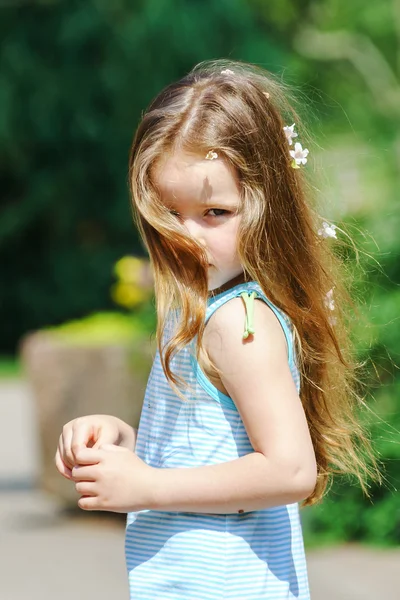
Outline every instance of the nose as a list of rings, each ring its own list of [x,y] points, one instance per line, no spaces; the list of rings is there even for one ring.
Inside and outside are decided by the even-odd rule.
[[[184,220],[184,224],[190,235],[192,237],[197,241],[203,244],[203,246],[205,242],[203,234],[203,229],[199,223],[196,220],[188,218]]]
[[[208,263],[210,260],[208,257],[209,253],[209,249],[207,247],[207,242],[205,234],[204,229],[201,224],[197,221],[193,219],[188,218],[184,219],[183,223],[189,234],[194,240],[202,246],[207,255]]]

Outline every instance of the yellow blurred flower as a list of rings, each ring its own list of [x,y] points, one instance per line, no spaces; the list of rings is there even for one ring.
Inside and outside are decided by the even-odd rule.
[[[147,301],[152,297],[153,291],[153,280],[151,272],[150,265],[148,260],[132,256],[124,256],[114,264],[114,272],[118,279],[111,289],[111,296],[115,303],[128,309],[132,309]]]
[[[138,305],[142,303],[149,298],[149,294],[144,290],[136,286],[122,282],[118,282],[112,286],[111,291],[111,297],[116,303],[129,309],[133,308]]]
[[[114,272],[119,279],[124,282],[129,283],[137,283],[140,277],[140,274],[143,267],[143,261],[137,257],[130,256],[126,256],[117,261],[114,267]]]

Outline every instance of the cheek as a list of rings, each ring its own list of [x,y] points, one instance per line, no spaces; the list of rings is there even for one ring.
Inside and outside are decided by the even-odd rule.
[[[214,251],[216,255],[227,263],[232,263],[237,261],[237,252],[236,231],[234,232],[221,232],[218,238],[214,243]]]

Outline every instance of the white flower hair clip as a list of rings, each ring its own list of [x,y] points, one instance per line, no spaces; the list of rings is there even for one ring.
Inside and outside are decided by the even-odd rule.
[[[333,288],[326,293],[324,300],[325,307],[329,309],[327,310],[334,311],[335,309],[335,302],[333,296]],[[336,325],[337,321],[336,317],[332,315],[331,317],[331,314],[328,318],[329,323],[333,326]]]
[[[318,230],[318,235],[319,235],[324,238],[329,238],[329,237],[337,239],[336,230],[336,226],[323,221],[322,228]]]
[[[294,150],[290,150],[290,155],[291,155],[293,159],[292,164],[291,162],[292,167],[297,169],[300,168],[301,163],[302,164],[306,164],[307,162],[307,157],[309,153],[309,149],[303,149],[301,144],[297,142],[295,145]]]
[[[300,168],[300,165],[303,164],[303,165],[307,163],[307,157],[309,153],[309,150],[305,148],[303,149],[302,145],[297,141],[294,146],[294,150],[290,150],[289,152],[292,159],[291,166],[296,169]],[[294,131],[295,123],[290,126],[285,126],[283,129],[287,140],[290,146],[293,144],[293,138],[298,137],[298,134]]]
[[[292,145],[293,143],[292,137],[293,138],[298,137],[298,133],[294,132],[295,123],[294,123],[290,126],[285,126],[283,129],[285,133],[285,135],[288,141],[289,145]]]
[[[218,158],[218,155],[215,151],[211,150],[210,150],[205,157],[206,160],[213,160]]]
[[[233,71],[229,69],[223,69],[221,72],[222,75],[234,75],[234,71]]]

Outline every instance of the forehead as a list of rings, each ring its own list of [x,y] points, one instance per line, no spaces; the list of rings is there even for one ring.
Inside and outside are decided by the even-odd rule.
[[[153,179],[159,189],[163,202],[171,202],[193,200],[203,203],[207,203],[211,201],[227,199],[231,200],[235,197],[239,198],[239,188],[237,178],[232,168],[222,159],[207,160],[200,156],[179,152],[171,155],[159,162],[153,170]]]

